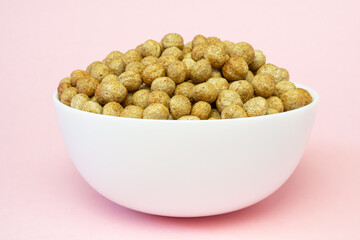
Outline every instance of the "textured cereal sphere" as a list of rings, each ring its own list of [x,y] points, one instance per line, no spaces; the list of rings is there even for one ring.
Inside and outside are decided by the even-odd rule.
[[[189,53],[184,53],[183,59],[192,59],[191,52],[187,52]]]
[[[235,56],[231,57],[230,57],[224,65],[222,69],[222,73],[225,78],[229,80],[241,80],[245,78],[248,72],[248,66],[246,62],[243,58]]]
[[[134,49],[130,49],[132,50],[129,50],[124,54],[123,59],[126,65],[132,62],[137,61],[137,62],[141,62],[142,58],[142,56],[140,52]]]
[[[184,55],[182,51],[182,50],[178,49],[180,48],[174,47],[170,47],[168,48],[163,51],[161,56],[166,56],[170,55],[176,57],[178,60],[182,60],[183,59],[183,55]]]
[[[143,113],[143,118],[146,119],[162,119],[167,120],[169,117],[169,110],[165,105],[158,103],[154,103],[146,107],[146,108]]]
[[[304,89],[300,88],[297,88],[299,92],[301,92],[303,95],[305,99],[305,105],[307,105],[311,103],[312,101],[312,97],[308,91]]]
[[[242,118],[247,117],[247,114],[245,110],[241,106],[234,104],[228,105],[230,106],[225,107],[221,113],[221,119],[225,119]]]
[[[272,64],[268,63],[269,64],[265,64],[262,66],[257,70],[257,74],[263,73],[267,73],[273,76],[276,82],[278,82],[284,80],[283,77],[283,73],[279,68]]]
[[[89,100],[95,102],[99,103],[99,102],[96,95],[92,96]]]
[[[78,94],[77,94],[72,98],[70,106],[73,108],[81,110],[83,109],[83,105],[88,101],[90,101],[89,97],[85,94],[84,93],[80,93]]]
[[[249,64],[249,69],[252,71],[256,71],[262,66],[266,63],[266,57],[263,53],[263,52],[259,50],[255,50],[255,53],[254,58],[251,64]]]
[[[179,34],[175,33],[168,33],[162,38],[161,43],[164,49],[166,49],[172,47],[176,47],[180,49],[183,49],[184,45],[184,41],[183,37]]]
[[[161,44],[153,40],[147,40],[146,42],[142,44],[141,52],[143,57],[151,56],[156,57],[160,57],[160,56],[162,52],[162,48]]]
[[[199,34],[195,36],[192,41],[192,49],[193,49],[197,46],[203,44],[207,44],[208,42],[207,38],[204,36],[200,34]]]
[[[279,111],[275,109],[271,108],[268,108],[266,114],[267,115],[275,114],[279,113]]]
[[[190,100],[186,97],[182,95],[176,95],[172,97],[170,101],[170,111],[174,119],[177,119],[183,116],[188,115],[190,114],[192,106]]]
[[[276,83],[272,75],[265,73],[261,74],[257,74],[254,78],[252,82],[253,87],[256,94],[257,95],[265,98],[269,97],[274,94],[275,89],[275,85]]]
[[[192,106],[191,115],[199,117],[202,120],[208,119],[210,117],[211,113],[211,106],[208,102],[200,101],[196,103]]]
[[[61,95],[60,98],[60,100],[62,103],[67,105],[70,106],[72,98],[77,94],[77,91],[75,87],[70,87],[66,89],[65,89]]]
[[[284,111],[284,107],[282,102],[280,98],[276,96],[272,96],[268,98],[267,99],[268,103],[268,107],[269,109],[271,108],[277,110],[279,113]]]
[[[222,77],[221,71],[218,69],[213,68],[212,70],[211,77]]]
[[[220,92],[216,102],[216,106],[219,112],[221,113],[225,107],[229,106],[229,105],[233,104],[241,106],[243,105],[243,103],[241,99],[239,94],[237,92],[230,90],[224,90]]]
[[[226,40],[224,42],[223,40],[224,47],[225,45],[225,50],[227,55],[230,55],[230,50],[235,44],[236,43]]]
[[[183,116],[177,119],[178,120],[201,120],[199,117],[190,115],[185,115],[187,116]]]
[[[198,45],[192,49],[191,56],[192,59],[196,61],[198,61],[204,58],[205,53],[208,47],[208,44],[200,44],[202,45]]]
[[[231,57],[235,56],[240,57],[244,59],[248,65],[252,63],[255,56],[255,52],[252,46],[249,44],[245,42],[240,42],[238,43],[233,45],[230,49],[230,55]]]
[[[280,96],[280,98],[284,106],[285,111],[288,111],[296,109],[304,106],[307,105],[308,101],[308,96],[306,93],[305,95],[303,90],[296,89],[292,89],[287,91]]]
[[[96,89],[95,92],[96,102],[97,102],[103,105],[107,103],[102,96],[101,91],[101,82]]]
[[[276,83],[275,88],[274,95],[278,96],[279,98],[280,96],[280,95],[287,91],[292,89],[296,89],[296,88],[295,84],[289,81],[281,81]]]
[[[204,101],[209,103],[213,103],[217,98],[218,94],[218,90],[211,84],[206,82],[197,85],[193,87],[192,92],[192,96],[195,101]]]
[[[210,78],[212,71],[211,65],[207,60],[203,59],[194,64],[192,68],[190,70],[190,77],[194,82],[195,83],[200,83],[204,82]]]
[[[102,114],[104,115],[115,116],[119,117],[124,109],[119,103],[115,102],[108,102],[103,108]]]
[[[182,95],[186,97],[191,101],[193,101],[192,92],[193,89],[195,85],[192,83],[188,82],[184,82],[176,86],[175,90],[174,95]]]
[[[143,70],[144,70],[146,66],[141,62],[132,62],[130,63],[126,66],[125,71],[130,71],[136,73],[141,74]]]
[[[147,66],[143,71],[141,75],[143,82],[149,86],[150,86],[155,79],[160,77],[164,77],[166,72],[165,68],[160,64],[155,64],[153,65]]]
[[[229,89],[230,90],[232,90],[238,93],[240,96],[243,103],[247,102],[250,99],[254,96],[254,89],[252,85],[248,81],[244,80],[238,80],[240,81],[235,81],[230,84]]]
[[[103,64],[104,64],[110,69],[110,73],[112,74],[119,75],[123,72],[124,72],[125,68],[125,64],[122,58],[113,58],[107,59],[107,58],[103,60]]]
[[[110,74],[106,76],[101,82],[102,83],[109,81],[118,81],[119,79],[119,77],[118,76],[113,74]]]
[[[221,115],[219,111],[216,109],[212,109],[211,112],[209,120],[210,118],[217,119],[221,119]]]
[[[102,107],[99,103],[91,101],[86,101],[88,102],[84,103],[82,110],[88,112],[99,114],[103,113],[102,112]]]
[[[282,68],[280,68],[280,77],[278,81],[289,81],[289,73],[286,69]]]
[[[91,68],[90,75],[95,78],[101,81],[103,78],[110,74],[110,70],[109,67],[104,64],[100,63],[98,64],[96,64]]]
[[[63,83],[67,83],[71,84],[70,77],[66,77],[62,79],[59,83],[59,84]]]
[[[178,60],[175,56],[171,55],[164,55],[166,56],[162,56],[158,59],[157,64],[163,65],[162,66],[166,69],[167,69],[169,65],[173,62]]]
[[[76,88],[79,93],[83,93],[90,97],[93,96],[97,87],[100,83],[99,80],[93,77],[89,76],[89,77],[82,78],[78,80]]]
[[[207,82],[215,86],[219,93],[220,92],[223,90],[224,90],[228,89],[229,85],[228,81],[224,78],[220,77],[212,77],[208,79]]]
[[[133,91],[138,90],[142,83],[141,75],[138,73],[137,73],[130,71],[126,71],[119,76],[119,81],[124,85],[128,92],[129,91]]]
[[[150,93],[150,91],[146,89],[142,89],[134,93],[132,98],[133,104],[140,107],[144,109],[149,105],[148,102],[149,97]]]
[[[190,77],[190,72],[193,67],[194,66],[196,62],[192,59],[191,58],[187,59],[183,59],[182,62],[185,63],[187,71],[186,70],[187,75],[186,73],[186,79],[189,79]]]
[[[247,76],[246,74],[245,80],[249,82],[250,83],[252,83],[253,77],[254,79],[254,74],[250,71],[248,71]]]
[[[158,59],[157,57],[152,56],[148,56],[144,58],[143,58],[141,62],[142,63],[146,66],[152,65],[157,63]]]
[[[167,76],[173,80],[176,84],[179,84],[185,81],[187,74],[187,67],[185,63],[181,61],[173,61],[175,62],[170,63],[166,71],[167,72]]]
[[[185,57],[185,54],[191,53],[189,54],[191,55],[192,48],[188,47],[183,46],[185,47],[182,49],[182,51]]]
[[[73,86],[69,83],[67,82],[63,82],[59,84],[57,89],[58,95],[59,100],[61,97],[61,96],[66,89],[71,87]]]
[[[185,48],[189,48],[192,49],[192,41],[190,41],[185,44],[183,49]]]
[[[101,63],[100,61],[94,61],[96,62],[92,62],[91,64],[87,66],[86,71],[86,72],[90,73],[92,68],[96,65],[98,64],[102,64]]]
[[[214,68],[218,68],[222,67],[225,63],[228,57],[224,48],[219,45],[215,44],[210,44],[206,49],[204,54],[204,58],[209,61],[212,67]]]
[[[168,77],[161,77],[154,80],[151,85],[151,91],[157,91],[155,90],[161,91],[165,91],[170,97],[173,94],[176,86],[175,82],[170,78]]]
[[[165,91],[160,91],[156,90],[158,91],[152,91],[149,95],[148,100],[148,104],[150,105],[154,103],[160,103],[164,105],[169,108],[170,97],[169,96]]]
[[[122,103],[123,106],[125,107],[130,105],[134,105],[133,100],[132,101],[133,95],[135,93],[131,92],[128,92],[128,93],[125,99]]]
[[[70,78],[70,82],[73,87],[76,87],[77,81],[81,79],[81,78],[88,77],[91,75],[87,72],[82,70],[75,70],[71,73]]]
[[[260,116],[265,115],[267,112],[268,106],[268,102],[262,97],[254,97],[246,102],[243,106],[244,109],[249,117]]]
[[[118,51],[113,51],[109,53],[106,57],[106,59],[122,59],[122,58],[124,54],[122,52]]]
[[[100,84],[101,88],[101,95],[103,99],[104,99],[106,103],[109,102],[122,102],[125,98],[127,94],[127,90],[124,85],[120,82],[115,80],[108,80],[110,81],[103,82]]]
[[[140,119],[143,118],[143,109],[141,107],[132,105],[130,105],[125,107],[120,116],[126,118],[136,118]]]

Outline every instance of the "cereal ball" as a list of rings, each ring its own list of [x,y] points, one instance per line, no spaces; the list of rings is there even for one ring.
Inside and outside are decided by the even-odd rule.
[[[101,64],[101,62],[99,61],[94,61],[96,62],[93,62],[86,68],[86,72],[90,73],[92,68],[96,65]]]
[[[104,64],[100,63],[98,64],[96,64],[91,68],[90,75],[95,78],[101,81],[103,78],[110,74],[110,70],[109,67]]]
[[[221,119],[221,116],[218,110],[216,109],[212,109],[211,112],[210,116],[209,121],[210,119],[210,118],[215,119]]]
[[[167,34],[162,38],[161,43],[164,49],[166,49],[172,47],[176,47],[180,49],[183,49],[184,45],[184,41],[183,37],[179,34],[175,33],[170,33],[168,34]]]
[[[244,109],[249,117],[260,116],[265,115],[267,112],[268,106],[268,102],[262,97],[254,97],[246,102],[243,106]]]
[[[160,77],[164,77],[166,72],[164,67],[160,64],[155,64],[153,65],[147,66],[143,71],[141,75],[143,82],[149,86],[150,86],[155,79]]]
[[[164,105],[169,108],[170,97],[169,96],[165,91],[154,91],[150,93],[148,99],[148,104],[150,105],[154,103],[160,103]]]
[[[142,58],[142,56],[140,52],[134,49],[130,49],[132,50],[129,50],[124,54],[123,59],[126,65],[132,62],[137,61],[137,62],[141,62]]]
[[[94,96],[93,96],[88,100],[95,102],[99,103],[99,102],[95,94]]]
[[[192,41],[192,49],[193,49],[197,46],[203,44],[207,44],[208,42],[207,38],[204,36],[200,34],[199,34],[195,36]]]
[[[110,81],[103,82],[100,84],[101,96],[105,101],[106,103],[109,102],[122,102],[125,98],[127,94],[127,90],[124,85],[120,82],[116,80],[108,80]]]
[[[200,101],[194,104],[191,111],[191,115],[199,117],[202,120],[208,119],[210,117],[211,113],[211,106],[208,102]]]
[[[187,116],[183,116],[177,119],[178,120],[201,120],[199,117],[190,115],[185,115]]]
[[[282,68],[280,68],[280,79],[277,81],[289,81],[289,73],[286,69]]]
[[[254,52],[255,52],[254,58],[251,64],[249,64],[249,69],[252,71],[256,71],[262,66],[266,63],[266,57],[263,53],[263,52],[259,50],[255,50]]]
[[[212,71],[211,65],[207,60],[203,59],[194,64],[192,68],[190,70],[190,78],[196,83],[200,83],[204,82],[210,78]]]
[[[227,55],[230,55],[230,50],[235,44],[233,42],[226,40],[224,42],[223,40],[224,47],[225,45],[225,50]]]
[[[102,114],[105,115],[115,116],[119,117],[123,111],[124,109],[119,103],[115,102],[108,102],[103,108]]]
[[[148,102],[149,97],[150,93],[150,91],[146,89],[142,89],[134,93],[132,98],[133,104],[140,107],[144,109],[149,105]]]
[[[192,59],[191,52],[187,52],[189,53],[185,53],[183,57],[183,59]]]
[[[223,90],[224,90],[228,89],[229,85],[228,81],[224,78],[220,77],[212,77],[207,80],[207,82],[215,86],[219,93],[220,92]]]
[[[122,59],[124,54],[122,52],[118,51],[113,51],[109,53],[106,57],[106,59]]]
[[[139,73],[135,73],[131,71],[126,71],[119,76],[119,81],[124,85],[128,92],[129,91],[133,91],[138,90],[142,83],[141,75]]]
[[[269,64],[265,64],[262,66],[257,70],[257,74],[263,73],[267,73],[273,76],[276,82],[282,81],[287,79],[286,78],[286,73],[279,68],[272,64],[268,63]],[[287,75],[288,77],[288,72]],[[284,76],[285,78],[283,78]]]
[[[183,49],[186,48],[192,49],[192,41],[190,41],[185,44]]]
[[[282,112],[284,111],[284,107],[282,102],[280,98],[276,96],[272,96],[268,98],[267,97],[268,105],[269,110],[271,108],[277,110],[278,112]]]
[[[136,73],[141,74],[143,70],[144,70],[146,66],[141,62],[132,62],[130,63],[126,66],[125,72],[126,71],[130,71]]]
[[[275,89],[275,81],[272,75],[265,73],[261,74],[257,74],[254,78],[252,82],[253,87],[256,94],[256,95],[261,96],[265,98],[269,97],[274,93]]]
[[[162,48],[161,44],[153,40],[148,40],[143,44],[142,45],[141,52],[143,57],[151,56],[159,58],[162,52]]]
[[[62,83],[67,83],[71,84],[70,77],[66,77],[62,79],[59,83],[59,85]]]
[[[192,83],[188,82],[184,82],[176,86],[175,90],[174,95],[182,95],[186,97],[191,101],[193,101],[192,92],[193,89],[195,85]]]
[[[133,100],[132,101],[133,95],[135,93],[131,92],[128,92],[128,93],[125,99],[122,103],[124,107],[131,105],[134,105]]]
[[[250,83],[252,83],[253,77],[254,79],[254,74],[250,71],[248,71],[247,76],[246,74],[245,80],[249,82]]]
[[[157,64],[161,64],[165,69],[173,62],[178,60],[175,56],[171,55],[164,55],[166,56],[162,56],[158,59]]]
[[[132,105],[130,105],[125,107],[120,116],[126,118],[136,118],[140,119],[143,118],[143,109],[141,107]]]
[[[176,95],[172,97],[170,101],[170,111],[175,120],[183,116],[188,115],[190,114],[191,110],[191,104],[190,100],[186,97],[182,95]]]
[[[240,57],[244,59],[248,65],[252,63],[255,56],[255,52],[252,46],[249,44],[245,42],[240,42],[238,43],[233,45],[230,50],[230,56],[233,57],[235,56]]]
[[[169,96],[173,96],[172,95],[175,89],[176,85],[174,81],[171,78],[167,77],[159,77],[154,80],[151,85],[151,91],[157,91],[155,90],[161,91],[165,91]]]
[[[253,87],[248,81],[244,80],[240,80],[238,81],[232,82],[229,87],[229,90],[232,90],[238,93],[240,96],[243,103],[247,102],[250,99],[254,96],[254,89]]]
[[[192,96],[195,101],[204,101],[210,103],[212,103],[217,99],[218,95],[218,91],[216,88],[216,87],[211,84],[206,82],[207,83],[202,83],[197,85],[193,87],[192,92]]]
[[[142,63],[146,66],[149,66],[157,63],[158,59],[157,57],[152,56],[148,56],[144,58],[143,58],[141,62]]]
[[[274,95],[278,96],[279,98],[280,96],[280,95],[287,91],[292,89],[296,89],[296,88],[295,84],[289,81],[281,81],[276,83],[275,88]]]
[[[168,48],[163,51],[161,56],[166,56],[170,55],[175,57],[180,60],[184,59],[183,58],[183,54],[184,55],[182,51],[182,50],[178,49],[180,48],[174,47],[170,47]]]
[[[230,57],[224,65],[222,69],[222,73],[225,78],[229,80],[241,80],[245,78],[248,72],[248,66],[246,62],[243,58],[234,56],[232,57]]]
[[[213,68],[212,70],[211,77],[222,77],[221,71],[219,69],[215,69]]]
[[[102,107],[99,103],[91,101],[86,101],[88,102],[84,103],[82,110],[88,112],[99,114],[103,113],[102,112]]]
[[[147,109],[145,109],[143,112],[143,118],[146,119],[162,119],[167,120],[169,117],[169,110],[165,105],[158,103],[154,103],[145,108]]]
[[[66,88],[63,92],[60,97],[60,100],[62,103],[67,105],[70,106],[72,98],[77,94],[77,91],[75,87],[70,87]]]
[[[185,57],[185,53],[186,54],[190,53],[190,57],[191,55],[192,48],[188,47],[183,46],[185,47],[182,49],[182,51]]]
[[[243,108],[243,107],[240,106],[235,104],[228,105],[230,106],[225,107],[221,113],[221,119],[225,119],[242,118],[247,117],[247,114]]]
[[[229,106],[229,105],[233,104],[241,106],[243,105],[243,103],[241,99],[239,94],[237,92],[230,90],[224,90],[220,92],[216,102],[216,106],[219,112],[221,113],[225,107]]]
[[[175,61],[171,63],[170,64],[165,72],[167,72],[167,76],[173,80],[176,84],[179,84],[185,81],[187,73],[187,67],[185,63],[181,61]]]
[[[110,69],[110,73],[112,74],[119,75],[123,72],[124,72],[125,68],[125,64],[122,58],[111,58],[109,59],[107,58],[103,60],[103,64],[104,64]]]
[[[71,107],[76,109],[81,110],[83,109],[83,105],[87,102],[91,100],[89,98],[86,94],[82,93],[78,93],[80,94],[76,94],[72,99],[70,105]]]
[[[100,83],[99,80],[93,77],[89,76],[89,77],[82,78],[78,80],[76,88],[79,93],[83,93],[90,97],[93,96],[97,87]]]
[[[269,115],[279,113],[279,111],[275,109],[271,108],[268,108],[266,114],[267,115]]]
[[[88,72],[81,70],[75,70],[71,73],[70,78],[70,82],[73,87],[76,87],[77,81],[82,78],[87,77],[91,76],[90,75]]]
[[[107,103],[102,96],[101,91],[101,83],[100,83],[96,89],[95,92],[96,102],[98,102],[98,103],[103,105]],[[104,81],[102,82],[103,84],[104,82]]]
[[[205,53],[208,47],[208,44],[200,44],[202,45],[198,45],[192,49],[191,56],[193,60],[198,61],[204,58]]]
[[[288,111],[296,109],[304,106],[307,105],[309,97],[308,95],[304,93],[304,90],[294,89],[287,91],[280,96],[280,98],[284,106],[285,111]]]
[[[189,79],[190,77],[190,72],[193,67],[194,66],[196,62],[192,59],[191,58],[187,59],[183,59],[182,62],[185,63],[187,69],[186,74],[187,72],[186,76],[186,79]]]
[[[57,89],[58,95],[59,100],[61,97],[61,96],[66,89],[72,87],[72,85],[71,84],[67,82],[62,82],[64,83],[60,83]]]
[[[225,63],[228,57],[224,48],[219,45],[215,44],[210,44],[206,49],[204,53],[204,58],[209,61],[212,67],[214,68],[218,68],[222,67]]]
[[[119,79],[119,77],[118,76],[113,74],[110,74],[106,76],[101,82],[102,83],[109,81],[118,81]]]
[[[311,103],[312,101],[312,97],[308,91],[304,89],[300,88],[297,88],[299,92],[300,91],[302,93],[305,98],[305,104],[307,105]]]

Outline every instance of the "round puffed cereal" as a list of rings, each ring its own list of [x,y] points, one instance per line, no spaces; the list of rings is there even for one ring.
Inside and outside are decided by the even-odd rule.
[[[164,55],[166,56],[162,56],[158,59],[157,64],[161,64],[166,70],[168,66],[173,62],[178,60],[175,56],[171,55]]]
[[[254,97],[246,102],[243,106],[244,109],[249,117],[260,116],[265,115],[267,112],[268,107],[268,103],[265,98],[261,97]]]
[[[184,45],[184,41],[183,37],[179,34],[175,33],[170,33],[168,34],[167,34],[162,38],[161,43],[164,49],[166,49],[172,47],[176,47],[180,49],[183,49]]]
[[[99,103],[99,102],[96,95],[92,96],[89,100],[95,102]]]
[[[190,70],[190,77],[194,82],[195,83],[200,83],[204,82],[210,78],[212,72],[212,68],[210,63],[207,60],[203,59],[194,64],[192,68]]]
[[[311,103],[312,101],[312,97],[308,91],[304,89],[300,88],[297,88],[299,92],[300,91],[304,96],[305,98],[305,104],[307,105]]]
[[[254,96],[254,89],[252,85],[248,81],[244,80],[238,80],[240,81],[235,81],[231,83],[228,89],[237,92],[240,96],[243,103],[247,102],[250,99]]]
[[[130,71],[126,71],[119,76],[119,81],[126,87],[127,91],[135,91],[139,89],[142,83],[141,75],[138,73],[137,73]]]
[[[230,106],[225,107],[221,113],[221,119],[225,119],[242,118],[247,117],[247,114],[245,110],[241,106],[234,104],[228,105]]]
[[[143,71],[141,75],[143,82],[149,86],[150,86],[155,79],[160,77],[164,77],[166,71],[163,65],[159,64],[155,64],[153,65],[147,66]]]
[[[146,119],[162,119],[167,120],[169,117],[169,110],[165,105],[158,103],[154,103],[146,107],[146,108],[143,113],[143,118]]]
[[[184,46],[183,50],[182,51],[185,57],[185,53],[186,54],[190,53],[191,55],[192,48],[186,47]]]
[[[119,79],[119,77],[118,76],[113,74],[110,74],[106,76],[101,82],[102,83],[109,81],[118,81]]]
[[[132,50],[129,50],[124,54],[123,59],[126,65],[132,62],[137,61],[137,62],[141,62],[142,58],[142,56],[140,52],[134,49],[130,49]]]
[[[173,80],[176,84],[179,84],[185,81],[187,74],[187,67],[185,63],[181,61],[173,61],[175,62],[170,63],[166,71],[167,72],[167,76]]]
[[[185,44],[183,49],[186,48],[192,49],[192,41],[190,41]]]
[[[224,78],[220,77],[212,77],[208,79],[207,82],[215,86],[219,93],[220,92],[223,90],[224,90],[228,89],[229,85],[228,81]]]
[[[153,40],[147,40],[146,42],[142,44],[141,51],[143,57],[151,56],[156,57],[160,57],[160,56],[162,52],[162,48],[161,44]]]
[[[187,116],[183,116],[177,119],[178,120],[201,120],[199,117],[190,115],[185,115]]]
[[[125,68],[125,64],[122,58],[111,58],[109,59],[107,58],[103,60],[103,64],[104,64],[110,69],[110,73],[112,74],[119,75],[123,72],[124,72]]]
[[[122,52],[118,51],[113,51],[109,53],[106,57],[106,59],[122,59],[122,58],[124,54]]]
[[[104,64],[100,63],[98,64],[94,64],[96,65],[92,66],[90,73],[91,76],[101,81],[103,78],[110,74],[110,70],[109,67]]]
[[[222,69],[222,73],[225,78],[229,80],[241,80],[245,78],[248,72],[248,66],[246,62],[243,58],[235,56],[231,57],[230,57],[224,65]]]
[[[130,105],[125,107],[120,116],[126,118],[136,118],[140,119],[143,118],[143,109],[141,107],[132,105]]]
[[[96,102],[97,102],[103,105],[107,103],[102,96],[101,91],[101,82],[96,89],[95,92]]]
[[[148,104],[150,105],[154,103],[160,103],[164,105],[169,108],[170,97],[169,96],[165,91],[152,91],[149,95],[148,100]]]
[[[289,111],[292,110],[305,106],[309,101],[309,96],[302,90],[297,89],[293,89],[287,91],[280,96],[280,98],[284,106],[285,111]]]
[[[71,73],[70,78],[70,82],[73,87],[76,87],[77,81],[81,79],[81,78],[88,77],[91,75],[87,72],[82,70],[75,70]]]
[[[279,111],[275,109],[271,108],[268,108],[266,114],[267,115],[275,114],[279,113]]]
[[[257,70],[257,74],[263,73],[267,73],[273,76],[276,82],[280,82],[281,81],[286,80],[286,74],[284,74],[284,71],[280,70],[281,69],[272,64],[268,63],[269,64],[265,64],[262,66]],[[283,73],[285,77],[284,79],[283,77]]]
[[[99,80],[93,77],[89,76],[89,77],[82,78],[78,80],[76,88],[79,93],[83,93],[90,97],[93,96],[97,87],[100,83]]]
[[[228,57],[224,48],[219,45],[215,44],[210,44],[206,49],[204,54],[204,58],[209,61],[212,67],[214,68],[218,68],[222,67],[225,63]]]
[[[190,114],[192,105],[191,104],[190,100],[186,97],[182,95],[176,95],[172,97],[170,101],[170,112],[174,119],[177,119],[183,116],[188,115]]]
[[[198,61],[204,58],[205,53],[208,47],[208,44],[200,44],[202,45],[198,45],[192,49],[191,56],[192,59],[196,61]]]
[[[182,95],[186,97],[191,101],[193,101],[192,93],[192,89],[193,89],[195,85],[192,83],[188,82],[184,82],[176,86],[175,90],[174,95]]]
[[[263,52],[259,50],[255,50],[255,53],[254,58],[252,62],[249,66],[249,69],[252,71],[256,71],[262,66],[266,63],[266,57],[263,53]]]
[[[208,119],[210,117],[211,113],[211,106],[208,102],[200,101],[194,104],[191,111],[191,115],[199,117],[202,120]]]
[[[224,41],[223,42],[225,46],[225,50],[227,55],[230,55],[230,50],[235,44],[236,43],[226,40]]]
[[[60,83],[57,89],[58,95],[59,100],[61,97],[61,96],[66,89],[72,87],[72,85],[71,84],[67,82],[62,82],[64,83]]]
[[[190,72],[192,68],[195,64],[196,63],[193,59],[189,58],[190,59],[183,59],[182,62],[185,63],[187,69],[186,74],[187,72],[186,76],[186,79],[189,79],[190,77]]]
[[[140,107],[144,109],[149,105],[148,101],[150,93],[150,91],[146,89],[142,89],[134,93],[132,98],[133,104]]]
[[[279,81],[289,81],[289,73],[286,69],[282,68],[280,68],[280,77]]]
[[[94,62],[93,62],[89,65],[88,66],[86,69],[86,72],[90,73],[92,68],[93,67],[98,64],[102,64],[101,63],[100,61],[96,61]]]
[[[192,41],[192,49],[193,49],[197,46],[203,44],[207,44],[208,42],[207,38],[204,36],[200,34],[199,34],[195,36]]]
[[[275,88],[274,95],[280,97],[280,95],[287,91],[292,89],[296,89],[296,88],[295,84],[289,81],[281,81],[276,83]]]
[[[141,62],[146,66],[152,65],[157,63],[158,59],[157,57],[152,56],[148,56],[144,58],[143,58]]]
[[[224,90],[220,92],[216,102],[216,106],[219,112],[221,113],[225,107],[229,106],[229,105],[233,104],[241,106],[243,105],[243,103],[240,96],[237,92],[230,90]]]
[[[130,71],[136,73],[141,74],[143,70],[144,70],[146,66],[141,62],[132,62],[130,63],[126,66],[125,71]]]
[[[257,74],[252,81],[252,84],[256,95],[266,98],[269,97],[274,94],[275,89],[275,85],[276,83],[272,75],[265,73],[261,73],[263,74]]]
[[[187,52],[189,53],[185,53],[183,59],[192,59],[191,52]]]
[[[62,83],[67,83],[71,84],[70,77],[66,77],[62,79],[59,83],[59,85]]]
[[[120,116],[124,109],[119,103],[115,102],[108,102],[103,108],[102,114],[104,115],[115,116],[119,117]]]
[[[278,111],[279,113],[284,111],[284,107],[282,102],[280,98],[276,96],[272,96],[268,98],[267,97],[268,104],[268,108],[270,109],[274,109]]]
[[[211,78],[214,77],[222,77],[221,71],[218,69],[213,69],[215,68],[212,69]]]
[[[233,57],[235,56],[240,57],[244,59],[248,65],[252,63],[255,55],[255,52],[252,46],[249,44],[245,42],[241,42],[234,44],[230,49],[230,56]]]
[[[216,87],[209,83],[205,82],[197,85],[193,87],[192,92],[192,96],[195,101],[204,101],[210,103],[212,103],[217,99],[218,95],[218,91],[216,88]]]
[[[133,100],[132,101],[133,95],[135,93],[131,92],[128,92],[128,93],[125,99],[122,103],[123,106],[125,107],[130,105],[134,105]]]
[[[60,100],[62,103],[67,105],[70,106],[72,98],[77,94],[77,91],[75,87],[70,87],[66,89],[65,89],[61,95],[60,98]]]
[[[173,94],[176,86],[175,82],[170,78],[168,77],[159,77],[154,80],[151,85],[151,91],[157,91],[155,90],[161,91],[165,91],[170,97]]]
[[[73,108],[81,110],[83,109],[83,105],[88,101],[90,101],[89,97],[85,94],[84,93],[80,93],[78,94],[77,94],[72,98],[70,106]]]
[[[216,109],[212,109],[211,112],[210,116],[209,121],[210,119],[210,118],[217,119],[221,119],[221,116],[218,110]]]
[[[103,113],[102,112],[102,107],[99,103],[91,101],[86,101],[88,102],[84,103],[82,110],[88,112],[99,114]]]
[[[116,80],[108,80],[110,81],[102,82],[100,85],[101,91],[101,95],[103,99],[104,99],[106,103],[109,102],[122,102],[125,98],[127,94],[127,90],[124,85],[120,82]]]
[[[250,83],[252,83],[253,77],[254,79],[254,74],[250,71],[248,71],[247,76],[246,74],[245,80],[249,82]]]
[[[163,51],[161,56],[166,56],[170,55],[176,57],[178,60],[182,60],[183,59],[183,55],[184,55],[182,51],[182,50],[178,49],[180,48],[174,47],[170,47],[168,48]]]

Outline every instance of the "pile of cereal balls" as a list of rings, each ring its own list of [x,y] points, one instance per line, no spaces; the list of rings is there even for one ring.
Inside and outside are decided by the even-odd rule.
[[[85,71],[81,70],[74,70],[70,76],[60,81],[58,88],[58,95],[61,102],[73,108],[93,113],[130,118],[182,120],[209,120],[251,117],[273,114],[300,108],[312,102],[312,98],[308,91],[296,87],[289,79],[289,74],[287,70],[266,62],[266,58],[262,51],[256,50],[248,43],[244,42],[234,43],[230,41],[223,41],[216,37],[206,37],[202,35],[196,35],[193,40],[184,45],[183,37],[176,33],[169,33],[162,38],[161,42],[148,40],[123,54],[119,51],[112,51],[102,62],[97,61],[90,64]]]

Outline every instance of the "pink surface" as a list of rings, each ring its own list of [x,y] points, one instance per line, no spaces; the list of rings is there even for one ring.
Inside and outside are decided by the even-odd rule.
[[[0,64],[1,68],[0,167],[0,239],[232,239],[360,239],[360,148],[359,77],[357,73],[359,66],[360,19],[359,14],[360,6],[358,1],[245,1],[142,1],[127,2],[113,1],[96,2],[88,1],[0,1]],[[76,171],[65,148],[57,125],[51,96],[61,78],[69,75],[72,70],[85,67],[94,60],[100,60],[110,51],[116,49],[124,51],[150,38],[158,40],[167,32],[180,32],[188,42],[197,33],[237,41],[251,42],[255,48],[263,50],[270,62],[288,69],[291,75],[291,80],[308,85],[319,92],[321,99],[318,115],[310,141],[300,165],[286,184],[269,198],[251,207],[229,214],[207,218],[181,219],[152,216],[128,210],[105,199],[88,186]]]

